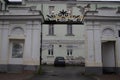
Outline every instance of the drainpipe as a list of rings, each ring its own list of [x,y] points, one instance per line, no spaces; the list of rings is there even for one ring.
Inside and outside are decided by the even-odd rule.
[[[41,26],[40,39],[40,58],[39,65],[38,74],[41,74],[42,72],[42,51],[43,39],[43,22],[41,22]],[[43,13],[43,4],[41,4],[41,13]]]

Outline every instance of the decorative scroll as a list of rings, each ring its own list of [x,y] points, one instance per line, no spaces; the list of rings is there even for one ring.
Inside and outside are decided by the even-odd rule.
[[[79,15],[73,15],[72,16],[71,11],[64,11],[66,10],[59,11],[59,13],[58,14],[54,14],[54,11],[52,11],[52,14],[48,15],[47,16],[46,21],[45,19],[45,24],[61,24],[59,23],[64,24],[83,24],[84,18],[89,10],[90,8],[90,4],[87,4],[87,5],[83,7],[81,6],[77,6],[77,8],[79,8],[81,13],[83,14]]]
[[[72,15],[68,12],[64,10],[61,11],[57,14],[52,13],[51,15],[47,15],[47,17],[45,21],[45,23],[51,24],[49,23],[54,24],[60,23],[65,24],[69,23],[68,24],[70,23],[73,24],[75,23],[75,24],[79,23],[77,24],[82,24],[82,20],[83,16],[79,15]]]

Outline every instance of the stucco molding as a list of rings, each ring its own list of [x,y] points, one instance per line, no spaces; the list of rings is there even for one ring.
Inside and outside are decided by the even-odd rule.
[[[0,20],[40,20],[41,21],[42,20],[42,16],[38,15],[0,15]]]
[[[94,22],[90,21],[92,22],[87,22],[86,25],[87,28],[85,29],[90,30],[99,30],[101,25],[100,26],[100,22]]]
[[[89,15],[85,17],[85,21],[107,21],[105,22],[111,21],[115,22],[116,21],[120,21],[120,16],[100,16],[96,15],[92,16],[93,15]]]
[[[104,6],[106,7],[102,7],[96,8],[99,10],[116,10],[118,8],[112,7],[108,7]]]
[[[84,44],[84,40],[43,40],[43,43],[46,44]]]
[[[103,4],[119,4],[119,1],[114,2],[114,3],[111,1],[110,0],[109,3],[107,2],[109,1],[97,1],[98,0],[95,1],[83,0],[69,1],[70,0],[66,1],[57,1],[43,0],[28,0],[24,2],[27,3],[53,3],[51,4],[56,3],[56,4],[63,3],[85,3],[83,4],[88,3],[92,3],[90,4],[96,3]]]

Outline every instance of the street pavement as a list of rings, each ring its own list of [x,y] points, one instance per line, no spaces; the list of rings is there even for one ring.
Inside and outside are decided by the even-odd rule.
[[[42,75],[36,75],[29,80],[97,80],[89,76],[82,75],[83,72],[84,74],[84,69],[85,71],[84,67],[74,66],[61,67],[47,66],[43,66],[42,68],[44,72]]]
[[[33,72],[29,71],[26,71],[22,73],[0,73],[0,80],[26,80],[30,79],[33,75]]]
[[[104,75],[98,75],[94,77],[98,80],[120,80],[120,74],[102,74]]]
[[[84,67],[76,66],[70,66],[62,67],[46,66],[42,66],[42,68],[44,72],[42,75],[38,75],[34,73],[36,72],[29,71],[25,71],[21,73],[0,73],[0,80],[68,80],[66,79],[73,80],[120,80],[120,74],[111,74],[95,75],[83,75],[84,71],[85,73],[85,69]]]

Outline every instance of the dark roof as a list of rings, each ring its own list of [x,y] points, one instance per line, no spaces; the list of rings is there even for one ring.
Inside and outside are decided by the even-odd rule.
[[[21,2],[17,1],[11,2],[8,0],[3,0],[7,3],[5,4],[11,5],[9,4],[16,5],[21,5],[23,3],[20,1]]]

